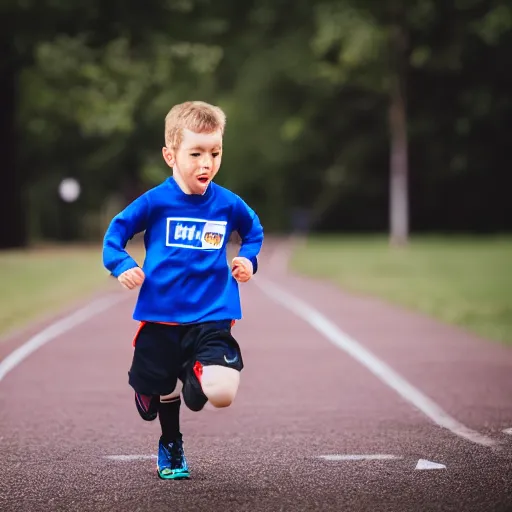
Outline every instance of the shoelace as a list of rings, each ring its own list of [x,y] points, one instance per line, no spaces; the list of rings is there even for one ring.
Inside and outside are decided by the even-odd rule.
[[[181,467],[183,462],[183,458],[184,454],[183,445],[181,441],[176,441],[169,444],[166,448],[169,453],[171,461],[172,467]]]

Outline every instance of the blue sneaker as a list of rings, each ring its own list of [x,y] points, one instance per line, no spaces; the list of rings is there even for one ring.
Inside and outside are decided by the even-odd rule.
[[[151,421],[155,420],[158,414],[158,409],[159,397],[154,395],[152,396],[145,395],[135,392],[135,402],[137,410],[142,418],[146,421]]]
[[[185,479],[189,478],[189,471],[187,461],[184,452],[182,439],[181,437],[167,444],[165,444],[160,437],[159,444],[157,466],[157,470],[158,476],[162,479]]]

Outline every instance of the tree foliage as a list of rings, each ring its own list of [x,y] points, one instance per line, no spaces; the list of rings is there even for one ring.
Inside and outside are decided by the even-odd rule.
[[[25,224],[33,237],[61,237],[65,224],[73,223],[73,237],[100,237],[103,217],[166,177],[168,170],[160,157],[164,116],[173,104],[190,99],[202,99],[222,105],[228,116],[224,161],[217,181],[239,192],[256,208],[268,230],[285,229],[303,221],[319,230],[388,230],[390,146],[389,106],[397,71],[392,44],[396,28],[396,11],[404,12],[399,24],[404,36],[403,72],[410,178],[411,230],[502,230],[511,228],[512,209],[505,185],[512,112],[512,85],[507,68],[512,49],[512,4],[497,0],[424,0],[404,1],[352,0],[250,0],[156,0],[132,4],[94,0],[85,2],[10,0],[0,7],[7,27],[2,43],[10,52],[9,76],[16,85],[15,120],[3,123],[16,131],[16,154],[4,172],[17,177],[24,211],[30,212]],[[75,205],[63,205],[57,197],[58,182],[69,175],[79,179],[83,193]]]

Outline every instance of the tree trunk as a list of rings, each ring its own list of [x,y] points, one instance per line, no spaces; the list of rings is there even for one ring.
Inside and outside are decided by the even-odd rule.
[[[408,244],[409,228],[408,183],[408,148],[407,125],[406,88],[406,36],[401,15],[393,28],[391,49],[393,61],[392,75],[393,79],[390,92],[389,123],[390,137],[390,202],[389,206],[390,224],[390,244],[395,245],[404,245]]]
[[[18,70],[16,54],[8,34],[4,32],[0,37],[0,53],[3,57],[0,64],[0,157],[1,172],[0,193],[0,249],[23,247],[27,242],[26,218],[23,200],[22,178],[17,167],[17,136],[16,119]]]

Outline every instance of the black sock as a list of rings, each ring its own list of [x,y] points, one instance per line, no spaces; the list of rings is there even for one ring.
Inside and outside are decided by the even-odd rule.
[[[160,402],[158,405],[158,414],[162,432],[162,439],[164,443],[168,443],[180,437],[181,437],[179,416],[181,401],[180,397],[175,400],[170,402]]]

